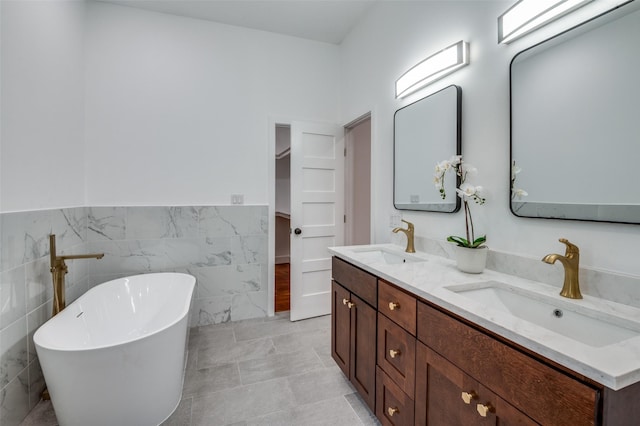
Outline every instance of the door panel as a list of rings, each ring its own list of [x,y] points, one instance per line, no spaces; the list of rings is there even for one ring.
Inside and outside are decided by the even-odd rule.
[[[291,306],[290,317],[293,321],[316,316],[329,314],[331,310],[331,256],[327,247],[343,245],[344,229],[343,217],[344,207],[344,159],[343,152],[344,142],[341,128],[334,125],[313,123],[293,122],[291,128],[291,228],[301,232],[291,232]]]

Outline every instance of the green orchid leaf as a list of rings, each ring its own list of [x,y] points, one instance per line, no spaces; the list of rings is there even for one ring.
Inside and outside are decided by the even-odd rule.
[[[447,241],[455,243],[459,246],[464,247],[470,247],[470,245],[469,241],[464,238],[456,236],[448,236]]]
[[[470,245],[470,248],[478,248],[483,245],[486,241],[486,236],[482,236],[474,240],[473,244]]]

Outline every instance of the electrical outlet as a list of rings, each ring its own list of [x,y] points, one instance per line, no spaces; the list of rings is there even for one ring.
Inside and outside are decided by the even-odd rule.
[[[231,204],[239,205],[244,204],[244,196],[241,194],[232,194],[231,197]]]

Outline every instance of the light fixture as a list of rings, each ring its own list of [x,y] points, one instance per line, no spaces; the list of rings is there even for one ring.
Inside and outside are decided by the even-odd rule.
[[[520,0],[498,18],[498,43],[509,43],[526,34],[548,23],[585,5],[594,0]]]
[[[396,82],[396,98],[402,98],[443,77],[453,72],[469,63],[469,44],[463,41],[460,41],[428,57],[414,66],[402,75]]]

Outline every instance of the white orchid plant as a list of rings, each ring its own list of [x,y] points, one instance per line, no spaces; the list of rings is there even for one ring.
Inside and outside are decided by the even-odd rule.
[[[447,195],[445,189],[445,175],[452,169],[458,178],[459,186],[456,190],[457,195],[462,199],[465,214],[466,238],[457,236],[449,236],[446,240],[457,244],[458,246],[470,248],[481,248],[486,241],[486,235],[475,238],[473,222],[469,205],[469,201],[473,200],[477,204],[481,205],[485,203],[486,199],[481,196],[483,188],[479,186],[472,185],[466,181],[470,176],[477,173],[477,169],[471,165],[463,161],[462,156],[456,155],[447,160],[442,161],[437,164],[435,168],[434,182],[436,187],[439,191],[443,200]]]

